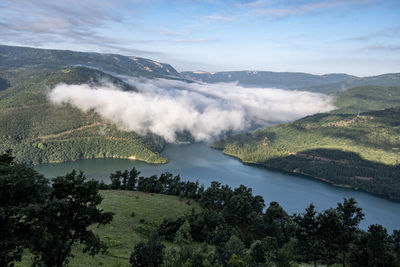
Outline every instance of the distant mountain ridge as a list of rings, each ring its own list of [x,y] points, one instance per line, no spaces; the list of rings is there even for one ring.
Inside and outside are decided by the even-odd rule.
[[[377,86],[400,86],[400,73],[390,73],[386,74],[359,78],[358,77],[343,81],[339,82],[322,85],[317,86],[298,88],[303,90],[310,91],[329,93],[346,90],[350,88],[362,86],[372,85]]]
[[[325,93],[332,93],[354,87],[367,85],[384,86],[400,86],[400,73],[393,73],[367,77],[358,77],[346,74],[333,74],[315,75],[306,73],[294,72],[282,72],[260,71],[237,71],[215,72],[193,71],[186,71],[180,73],[183,78],[190,80],[199,81],[208,83],[231,82],[238,82],[239,85],[246,87],[262,87],[277,88],[289,90],[300,90]]]
[[[67,50],[41,49],[35,48],[0,45],[0,72],[8,72],[7,75],[1,75],[0,90],[8,87],[8,80],[12,80],[15,75],[20,79],[24,76],[10,72],[24,72],[26,78],[48,70],[53,71],[74,66],[90,67],[104,72],[152,78],[182,79],[188,81],[197,81],[210,83],[229,82],[236,82],[243,87],[260,87],[277,88],[289,90],[301,90],[326,93],[332,93],[354,87],[366,85],[387,86],[400,86],[400,73],[393,73],[367,77],[357,77],[352,75],[337,73],[320,75],[298,72],[247,71],[224,71],[220,72],[190,71],[179,72],[169,64],[159,62],[149,59],[139,57],[89,52],[79,52]]]
[[[176,77],[180,75],[171,65],[144,58],[131,56],[124,56],[116,54],[108,54],[88,52],[78,52],[67,50],[63,50],[41,49],[25,47],[19,47],[0,45],[0,71],[5,70],[19,68],[29,69],[34,68],[53,70],[74,66],[83,66],[90,67],[104,71],[135,76],[156,77],[167,77],[172,76]]]
[[[284,89],[297,89],[301,87],[312,86],[341,82],[351,79],[358,78],[355,76],[344,74],[337,74],[315,75],[306,73],[294,72],[282,72],[260,71],[238,71],[216,72],[187,71],[185,72],[181,72],[181,76],[185,78],[209,83],[228,82],[238,82],[238,84],[247,87],[270,87]]]

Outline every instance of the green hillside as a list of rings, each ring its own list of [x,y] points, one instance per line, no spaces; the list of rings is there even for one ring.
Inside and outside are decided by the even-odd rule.
[[[336,97],[335,101],[335,105],[339,109],[333,112],[338,113],[351,113],[356,114],[360,112],[365,112],[375,110],[381,110],[386,108],[390,108],[400,106],[400,86],[392,86],[388,87],[380,86],[374,86],[371,85],[367,86],[361,86],[338,92],[332,95]]]
[[[213,145],[214,148],[222,149],[224,153],[238,158],[246,163],[255,164],[310,176],[338,185],[360,189],[400,201],[400,108],[393,108],[380,111],[375,111],[363,113],[359,116],[352,114],[340,114],[330,113],[313,115],[293,122],[261,129],[251,133],[234,136],[218,142]]]
[[[83,254],[78,245],[74,250],[75,257],[71,258],[70,266],[128,266],[129,257],[132,252],[134,245],[141,241],[146,240],[151,231],[157,230],[158,226],[162,223],[164,218],[171,218],[175,219],[180,216],[190,214],[194,207],[197,212],[201,211],[200,205],[193,200],[190,205],[186,204],[188,200],[180,200],[178,197],[161,194],[153,194],[135,191],[110,190],[100,191],[104,199],[100,206],[105,211],[110,211],[115,214],[111,223],[104,226],[96,227],[92,228],[108,246],[108,252],[104,255],[97,255],[93,257]],[[25,255],[22,262],[16,264],[16,266],[31,266],[31,255]],[[165,243],[168,247],[173,244]]]
[[[11,87],[0,92],[0,124],[6,126],[0,128],[0,149],[13,148],[17,160],[35,164],[46,162],[54,162],[69,161],[83,158],[116,157],[137,159],[153,163],[165,163],[166,159],[158,154],[163,149],[164,143],[160,138],[153,136],[142,137],[132,132],[126,132],[118,130],[115,125],[110,122],[103,120],[93,112],[84,113],[68,105],[56,106],[49,102],[46,95],[53,86],[61,82],[69,84],[96,83],[106,80],[115,84],[125,90],[137,90],[119,79],[100,71],[81,67],[70,67],[59,71],[47,72],[24,79],[14,79]]]
[[[391,73],[387,74],[380,75],[367,77],[353,77],[353,78],[335,82],[311,86],[298,87],[299,90],[303,90],[315,92],[332,93],[339,92],[350,88],[364,86],[368,85],[383,86],[391,87],[396,86],[400,86],[400,73]]]
[[[110,82],[125,90],[137,90],[120,79],[106,73],[114,73],[152,78],[172,78],[180,76],[170,65],[143,58],[110,54],[92,53],[7,46],[0,45],[0,122],[2,126],[0,130],[0,149],[14,148],[17,160],[35,164],[46,162],[55,162],[75,160],[81,158],[116,157],[137,159],[152,163],[164,163],[168,161],[158,154],[163,149],[164,141],[156,136],[140,136],[132,132],[126,132],[118,130],[115,125],[108,121],[103,120],[93,112],[84,113],[68,105],[58,106],[49,103],[46,96],[50,89],[59,83],[74,84],[90,83],[99,84],[105,81]]]

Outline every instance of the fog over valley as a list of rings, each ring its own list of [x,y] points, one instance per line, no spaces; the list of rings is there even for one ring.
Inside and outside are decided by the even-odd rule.
[[[320,112],[327,112],[335,108],[332,102],[332,97],[321,94],[302,91],[288,91],[279,89],[263,88],[245,88],[233,83],[220,83],[216,84],[198,83],[189,83],[181,81],[162,79],[149,79],[129,77],[125,77],[126,81],[137,88],[139,92],[131,91],[124,91],[110,83],[104,82],[102,86],[96,86],[87,84],[77,85],[58,84],[49,94],[49,99],[55,104],[61,105],[67,103],[85,112],[93,110],[106,119],[113,121],[122,129],[136,132],[142,134],[151,133],[159,135],[169,142],[176,142],[176,133],[187,132],[191,134],[196,141],[209,141],[228,131],[241,131],[249,129],[253,124],[264,125],[273,122],[291,121],[305,116]]]

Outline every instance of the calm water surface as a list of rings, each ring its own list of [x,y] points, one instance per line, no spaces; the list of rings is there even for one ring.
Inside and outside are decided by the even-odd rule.
[[[285,174],[261,168],[244,165],[236,159],[224,155],[219,151],[211,149],[207,144],[192,144],[188,145],[168,145],[162,154],[169,159],[169,164],[159,165],[147,164],[143,162],[123,159],[98,159],[80,160],[73,162],[36,165],[36,170],[42,173],[47,177],[54,177],[58,175],[63,175],[73,169],[84,171],[87,177],[105,181],[109,184],[109,174],[117,170],[131,169],[133,165],[145,176],[162,173],[167,171],[176,174],[180,174],[182,179],[197,181],[206,186],[215,180],[233,187],[243,184],[252,188],[254,193],[263,196],[266,203],[277,200],[288,213],[298,213],[303,211],[308,204],[314,203],[319,210],[336,206],[336,203],[342,201],[344,197],[354,197],[362,208],[365,214],[361,227],[365,229],[371,224],[383,224],[391,234],[393,229],[400,229],[400,203],[394,202],[359,191],[335,187],[323,182],[308,178]]]

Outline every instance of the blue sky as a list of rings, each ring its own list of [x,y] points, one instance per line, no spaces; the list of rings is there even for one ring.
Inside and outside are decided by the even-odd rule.
[[[111,53],[140,56],[172,64],[177,70],[203,70],[212,71],[235,70],[259,70],[308,72],[318,74],[338,72],[364,76],[393,72],[400,72],[400,0],[246,0],[177,0],[173,1],[161,0],[134,1],[122,0],[71,0],[67,1],[55,0],[1,0],[0,5],[0,43],[2,44]]]

